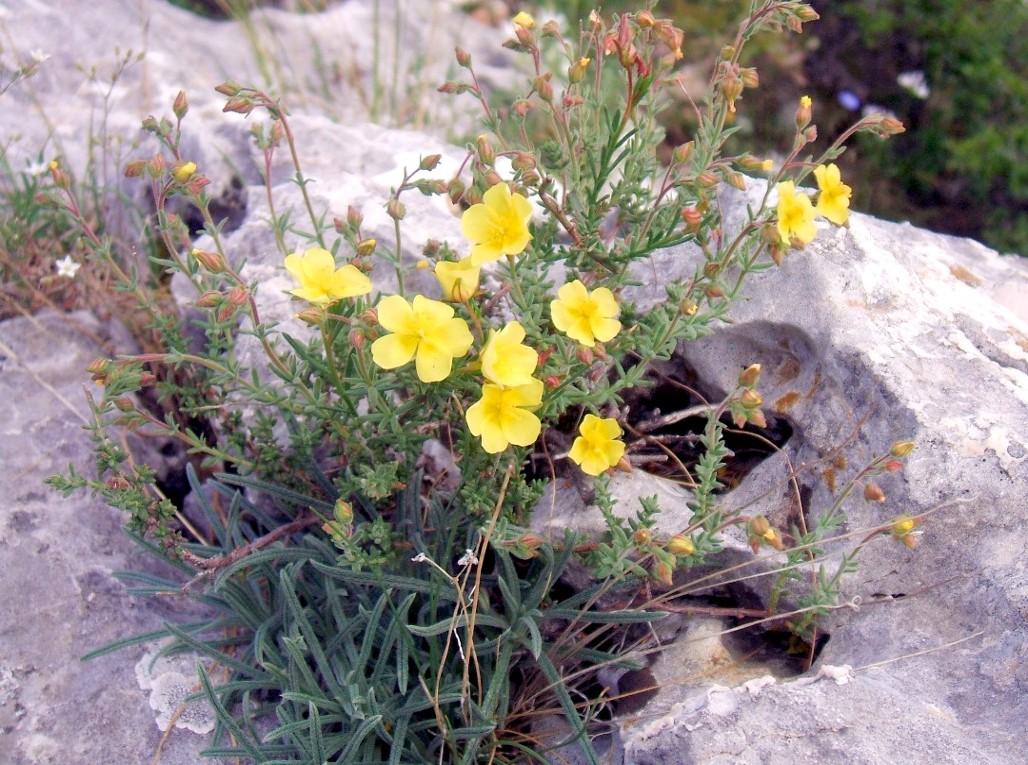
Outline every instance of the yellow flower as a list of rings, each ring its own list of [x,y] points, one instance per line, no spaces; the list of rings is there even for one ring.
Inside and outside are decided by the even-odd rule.
[[[464,356],[472,345],[473,337],[464,320],[454,316],[453,307],[417,294],[412,304],[398,294],[382,298],[377,307],[378,321],[390,333],[374,341],[371,348],[375,363],[385,369],[394,369],[415,359],[417,375],[424,382],[438,382],[449,376],[454,358]]]
[[[477,289],[479,281],[479,267],[473,264],[471,258],[466,258],[456,262],[448,261],[438,261],[433,271],[441,286],[445,299],[460,302],[467,302],[474,294]]]
[[[581,281],[576,280],[562,286],[558,291],[558,299],[551,301],[551,315],[554,325],[573,339],[589,347],[595,346],[596,341],[607,342],[617,335],[621,327],[620,322],[615,318],[619,311],[618,305],[610,290],[602,287],[589,292]]]
[[[542,402],[543,382],[533,378],[528,384],[510,388],[488,383],[483,384],[481,399],[466,410],[466,419],[470,432],[481,439],[484,450],[492,454],[502,451],[512,444],[519,446],[529,446],[535,442],[541,430],[540,419],[527,408],[538,406]]]
[[[777,227],[784,243],[788,244],[794,239],[805,245],[813,240],[816,235],[816,228],[814,224],[815,212],[809,197],[801,193],[797,195],[793,181],[783,181],[777,185],[779,196],[777,208]]]
[[[614,418],[599,418],[592,414],[586,414],[580,427],[580,435],[576,438],[568,455],[571,460],[580,466],[583,471],[590,475],[597,476],[614,466],[620,461],[625,451],[625,444],[619,440],[622,430]]]
[[[197,169],[197,166],[193,161],[177,164],[172,171],[173,178],[179,183],[184,184],[193,176]]]
[[[810,109],[812,105],[812,100],[810,96],[805,95],[801,97],[800,102],[801,107]]]
[[[536,23],[533,16],[525,11],[521,11],[514,16],[513,23],[529,30],[534,29]]]
[[[853,189],[841,181],[841,174],[839,169],[834,163],[826,166],[822,164],[813,170],[820,190],[815,210],[816,214],[822,215],[835,225],[843,225],[848,221],[850,198]]]
[[[506,387],[515,387],[530,384],[538,362],[538,352],[523,344],[525,332],[521,324],[513,320],[498,332],[492,332],[481,353],[482,374],[491,382]]]
[[[319,247],[314,247],[306,250],[303,254],[293,253],[284,258],[284,267],[299,283],[301,287],[288,291],[293,295],[312,303],[323,306],[345,297],[351,297],[369,293],[372,288],[370,279],[356,267],[349,264],[337,269],[334,257],[330,252]]]
[[[532,213],[531,204],[522,195],[512,194],[505,183],[498,183],[483,194],[483,202],[473,205],[463,214],[461,222],[463,234],[474,244],[470,257],[473,265],[479,266],[484,263],[497,260],[503,255],[517,255],[523,251],[532,237],[527,227]]]

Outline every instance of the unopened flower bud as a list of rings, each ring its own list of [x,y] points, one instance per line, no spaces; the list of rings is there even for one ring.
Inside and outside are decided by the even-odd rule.
[[[535,79],[534,86],[536,92],[542,100],[548,103],[552,101],[553,93],[553,89],[550,81],[551,73],[547,73]]]
[[[447,185],[447,191],[451,204],[456,205],[458,204],[465,191],[465,184],[460,179],[455,177]]]
[[[123,412],[133,411],[135,408],[131,400],[127,397],[119,397],[113,401],[116,408]]]
[[[725,294],[723,289],[717,285],[711,285],[704,288],[704,293],[708,298],[715,299],[723,298]]]
[[[518,43],[526,48],[531,48],[535,47],[535,37],[533,31],[523,26],[515,26],[514,31]]]
[[[201,266],[211,273],[215,274],[224,272],[226,269],[226,263],[220,253],[193,248],[190,252],[191,256],[199,262]]]
[[[750,409],[755,409],[759,407],[763,404],[763,399],[757,392],[750,388],[746,388],[742,393],[739,400],[743,407]]]
[[[176,164],[172,170],[172,176],[179,184],[186,184],[197,170],[197,165],[193,162],[189,161]]]
[[[548,389],[553,390],[557,389],[561,385],[562,381],[560,377],[556,375],[548,375],[544,380],[544,384]]]
[[[739,75],[745,88],[753,89],[759,87],[759,76],[757,70],[751,67],[746,68],[740,68]]]
[[[797,6],[795,10],[795,14],[800,21],[805,22],[809,22],[817,20],[821,17],[819,15],[811,6],[802,3]]]
[[[758,381],[761,371],[761,364],[752,364],[741,372],[738,379],[738,383],[741,387],[748,388],[753,388]]]
[[[193,304],[200,308],[211,308],[221,304],[223,296],[219,291],[215,290],[204,292]]]
[[[515,25],[528,30],[531,30],[535,28],[536,24],[534,17],[527,12],[522,11],[515,15],[512,21]]]
[[[884,116],[879,123],[879,134],[885,137],[905,132],[905,127],[901,121],[891,116]]]
[[[680,214],[688,229],[694,233],[698,231],[702,222],[703,215],[698,208],[690,206],[681,209]]]
[[[653,566],[651,573],[656,580],[667,586],[673,586],[673,570],[669,565],[662,561],[657,561]]]
[[[455,55],[458,65],[465,68],[471,68],[471,55],[459,46],[455,47]]]
[[[355,328],[350,331],[348,335],[348,339],[353,347],[359,350],[366,344],[366,337],[364,333],[358,329]]]
[[[492,166],[495,161],[496,154],[494,149],[489,141],[487,136],[483,134],[476,139],[477,151],[480,161],[488,166]]]
[[[897,460],[889,460],[884,467],[885,471],[889,473],[896,473],[900,472],[903,468],[903,463]]]
[[[903,514],[894,519],[889,528],[889,533],[895,540],[903,542],[909,549],[915,549],[916,543],[915,529],[921,522],[921,518],[911,516],[907,514]]]
[[[723,176],[726,182],[733,187],[741,191],[745,191],[747,187],[745,177],[741,173],[731,170],[726,169],[723,173]]]
[[[391,198],[386,205],[387,214],[396,221],[401,220],[404,218],[406,211],[405,205],[396,198]]]
[[[483,177],[488,187],[492,187],[504,182],[499,173],[494,170],[490,170],[485,173]]]
[[[698,305],[695,301],[688,299],[683,299],[679,305],[679,309],[682,314],[689,317],[696,315],[698,309]]]
[[[721,93],[728,105],[730,112],[736,112],[735,101],[741,96],[743,89],[743,83],[740,77],[733,73],[725,76],[720,82],[718,87]]]
[[[215,91],[226,96],[237,96],[243,89],[239,83],[230,80],[220,84],[215,89]]]
[[[812,99],[808,96],[803,96],[800,100],[800,104],[795,116],[795,122],[797,129],[801,131],[810,123],[812,108]]]
[[[648,547],[652,541],[652,534],[647,528],[638,528],[633,534],[632,538],[635,545],[640,548]]]
[[[512,108],[513,112],[518,116],[524,118],[534,107],[530,101],[526,99],[518,99],[513,103]]]
[[[333,517],[339,524],[347,525],[351,524],[354,518],[354,512],[351,504],[339,498],[335,503],[333,510]]]
[[[533,551],[540,547],[544,542],[542,538],[535,534],[530,533],[526,533],[517,540],[517,544],[530,551]]]
[[[146,164],[145,160],[134,160],[127,163],[125,167],[124,174],[125,178],[131,178],[140,177],[144,172]]]
[[[556,21],[551,19],[544,23],[540,31],[541,38],[554,38],[560,36],[560,26]]]
[[[912,441],[901,441],[893,444],[890,450],[890,454],[898,459],[903,459],[911,454],[915,447],[915,443]]]
[[[710,188],[717,186],[718,182],[717,176],[713,172],[705,171],[700,174],[697,180],[703,187]]]
[[[56,187],[66,190],[70,188],[70,178],[61,168],[59,164],[55,159],[49,163],[49,168],[52,181]]]
[[[684,164],[690,159],[695,147],[695,143],[693,140],[675,147],[673,154],[673,162],[676,164]]]
[[[522,152],[516,152],[511,161],[512,168],[516,171],[525,171],[535,169],[537,163],[535,159],[532,155]]]
[[[565,94],[562,99],[562,104],[564,108],[569,109],[580,106],[585,102],[581,95],[574,94]]]
[[[177,119],[181,120],[186,114],[188,110],[188,104],[185,92],[180,90],[176,96],[173,103],[172,109]]]
[[[232,112],[247,115],[251,113],[255,107],[253,101],[248,98],[236,96],[229,98],[224,106],[222,111],[226,113]]]
[[[809,125],[803,133],[805,140],[809,143],[814,142],[817,138],[818,133],[815,125]]]
[[[568,79],[571,84],[576,84],[581,82],[584,78],[591,60],[589,57],[582,57],[571,65],[568,72]]]
[[[419,165],[419,168],[424,171],[429,171],[434,170],[441,160],[441,154],[433,154],[421,158]]]
[[[584,346],[579,346],[576,352],[577,359],[589,367],[594,361],[594,357],[592,348]]]
[[[105,481],[105,485],[109,488],[115,490],[122,490],[130,488],[130,483],[123,476],[117,475],[119,476],[113,476]]]
[[[247,303],[250,299],[250,294],[246,287],[236,285],[229,289],[226,294],[226,298],[231,305],[237,306],[241,306]]]
[[[362,258],[366,258],[376,251],[377,244],[377,240],[373,238],[367,238],[360,241],[357,246],[356,251],[357,257]]]
[[[349,205],[347,209],[346,224],[355,229],[359,229],[363,221],[363,217],[353,205]]]
[[[864,492],[864,497],[865,501],[883,503],[886,501],[886,496],[879,486],[873,483],[865,483]]]
[[[690,537],[683,535],[675,535],[668,541],[667,546],[668,551],[675,555],[690,555],[694,553],[696,549]]]
[[[86,368],[86,371],[93,376],[107,376],[112,370],[112,363],[110,360],[98,357],[91,362]]]
[[[297,313],[296,317],[305,323],[312,326],[319,326],[322,322],[324,318],[324,310],[317,307],[311,306]]]

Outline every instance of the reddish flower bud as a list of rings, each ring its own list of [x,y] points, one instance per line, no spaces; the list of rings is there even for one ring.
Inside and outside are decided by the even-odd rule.
[[[188,104],[185,92],[180,90],[176,96],[173,103],[172,109],[177,119],[181,120],[185,116],[188,111]]]

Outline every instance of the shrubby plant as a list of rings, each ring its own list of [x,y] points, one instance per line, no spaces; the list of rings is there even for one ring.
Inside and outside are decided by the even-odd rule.
[[[126,174],[150,185],[155,203],[154,234],[163,246],[155,264],[193,284],[205,345],[197,351],[178,316],[154,317],[164,345],[160,351],[96,360],[88,370],[101,388],[92,400],[98,475],[53,478],[65,492],[87,487],[129,514],[128,529],[143,547],[175,563],[183,580],[128,573],[140,593],[187,593],[214,609],[211,618],[135,638],[174,637],[169,651],[192,649],[207,659],[200,681],[220,720],[209,754],[272,763],[542,761],[547,748],[573,741],[596,763],[592,737],[599,705],[581,691],[602,666],[637,666],[652,645],[643,626],[664,616],[660,604],[691,588],[674,577],[721,551],[729,527],[743,528],[755,552],[770,549],[778,562],[775,602],[767,613],[809,640],[819,617],[835,606],[852,554],[833,564],[822,546],[843,520],[843,500],[858,487],[877,500],[871,476],[898,470],[911,445],[900,444],[857,474],[815,528],[778,529],[762,516],[726,512],[717,498],[726,461],[725,427],[764,426],[758,362],[745,369],[725,399],[705,405],[700,458],[676,476],[694,491],[692,522],[668,539],[658,535],[656,497],[629,519],[615,513],[610,483],[633,466],[633,440],[660,443],[624,410],[625,393],[646,383],[649,366],[715,327],[751,276],[782,262],[816,237],[818,216],[845,226],[850,193],[833,161],[843,149],[839,142],[818,158],[801,155],[815,136],[810,98],[797,105],[794,149],[783,161],[723,153],[730,115],[759,78],[738,63],[741,49],[759,31],[800,28],[817,17],[805,2],[758,1],[718,60],[695,139],[675,149],[670,166],[658,165],[656,148],[662,137],[657,121],[682,53],[682,31],[646,10],[605,19],[595,12],[573,37],[523,11],[513,19],[509,50],[529,63],[525,89],[500,111],[478,82],[470,55],[457,48],[461,77],[442,84],[440,92],[479,99],[486,131],[473,142],[457,175],[436,178],[440,155],[426,153],[383,203],[396,226],[393,243],[366,237],[358,209],[331,221],[313,206],[284,104],[257,89],[224,82],[225,110],[270,120],[252,131],[264,158],[289,151],[307,220],[273,209],[271,224],[306,333],[289,335],[262,319],[254,284],[211,215],[203,170],[179,150],[189,103],[181,93],[168,116],[143,122],[159,149],[151,159],[129,163]],[[602,540],[542,539],[528,524],[546,481],[562,474],[592,483],[609,531]],[[161,493],[152,468],[134,461],[117,435],[124,429],[177,440],[196,457],[187,474],[204,519],[190,519]],[[406,199],[413,193],[447,196],[460,209],[464,242],[431,245],[415,263],[401,254]],[[689,242],[701,256],[690,278],[666,284],[666,299],[643,311],[627,297],[642,264],[657,250]],[[722,184],[745,190],[748,174],[766,178],[766,190],[737,229],[727,227],[718,199]],[[197,206],[207,238],[195,243],[169,203],[176,198]],[[576,592],[558,581],[575,555],[592,571],[596,583]],[[254,337],[266,356],[267,368],[245,367],[233,351],[243,335]],[[532,725],[544,708],[560,712],[568,722],[567,735],[545,738]],[[865,533],[910,541],[918,519],[903,518]],[[432,269],[439,287],[431,296],[404,289],[414,269]],[[897,122],[875,115],[852,128],[885,136],[903,129]],[[788,586],[803,577],[806,587],[784,612]],[[166,408],[156,412],[136,394],[153,389]],[[75,210],[74,193],[58,182],[60,206]],[[399,290],[385,294],[377,284],[390,269]],[[97,258],[106,251],[102,238],[92,235]],[[813,173],[818,191],[798,185]]]

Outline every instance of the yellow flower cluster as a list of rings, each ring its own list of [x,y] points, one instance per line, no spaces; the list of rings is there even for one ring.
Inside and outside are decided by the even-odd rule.
[[[848,222],[851,188],[842,182],[839,169],[835,164],[821,165],[813,170],[819,189],[816,207],[810,197],[797,191],[795,184],[791,181],[780,182],[777,186],[779,198],[777,206],[777,227],[783,243],[804,245],[813,240],[816,235],[815,217],[821,216],[840,227]]]
[[[540,354],[525,343],[526,331],[519,321],[511,321],[498,330],[491,330],[477,357],[483,379],[481,397],[467,409],[465,417],[469,431],[480,440],[486,453],[499,453],[512,445],[526,447],[537,441],[543,425],[534,411],[542,404],[544,383],[535,377]],[[417,377],[428,384],[443,381],[452,374],[454,360],[468,355],[475,341],[466,321],[456,315],[454,306],[416,294],[411,301],[400,295],[381,297],[376,307],[378,324],[387,332],[371,344],[372,360],[382,369],[395,369],[414,361]],[[528,225],[532,208],[526,197],[512,193],[506,183],[498,183],[486,191],[481,202],[470,207],[461,218],[462,232],[472,244],[471,254],[461,261],[437,261],[434,270],[446,302],[468,304],[478,291],[481,264],[523,253],[532,238]],[[614,338],[621,329],[617,300],[608,288],[589,289],[579,280],[563,285],[549,307],[554,327],[587,348]],[[333,254],[317,247],[286,256],[284,266],[300,285],[289,293],[323,308],[339,300],[371,292],[371,280],[353,264],[337,268]],[[568,456],[588,474],[598,475],[619,463],[626,449],[616,420],[587,414]]]

